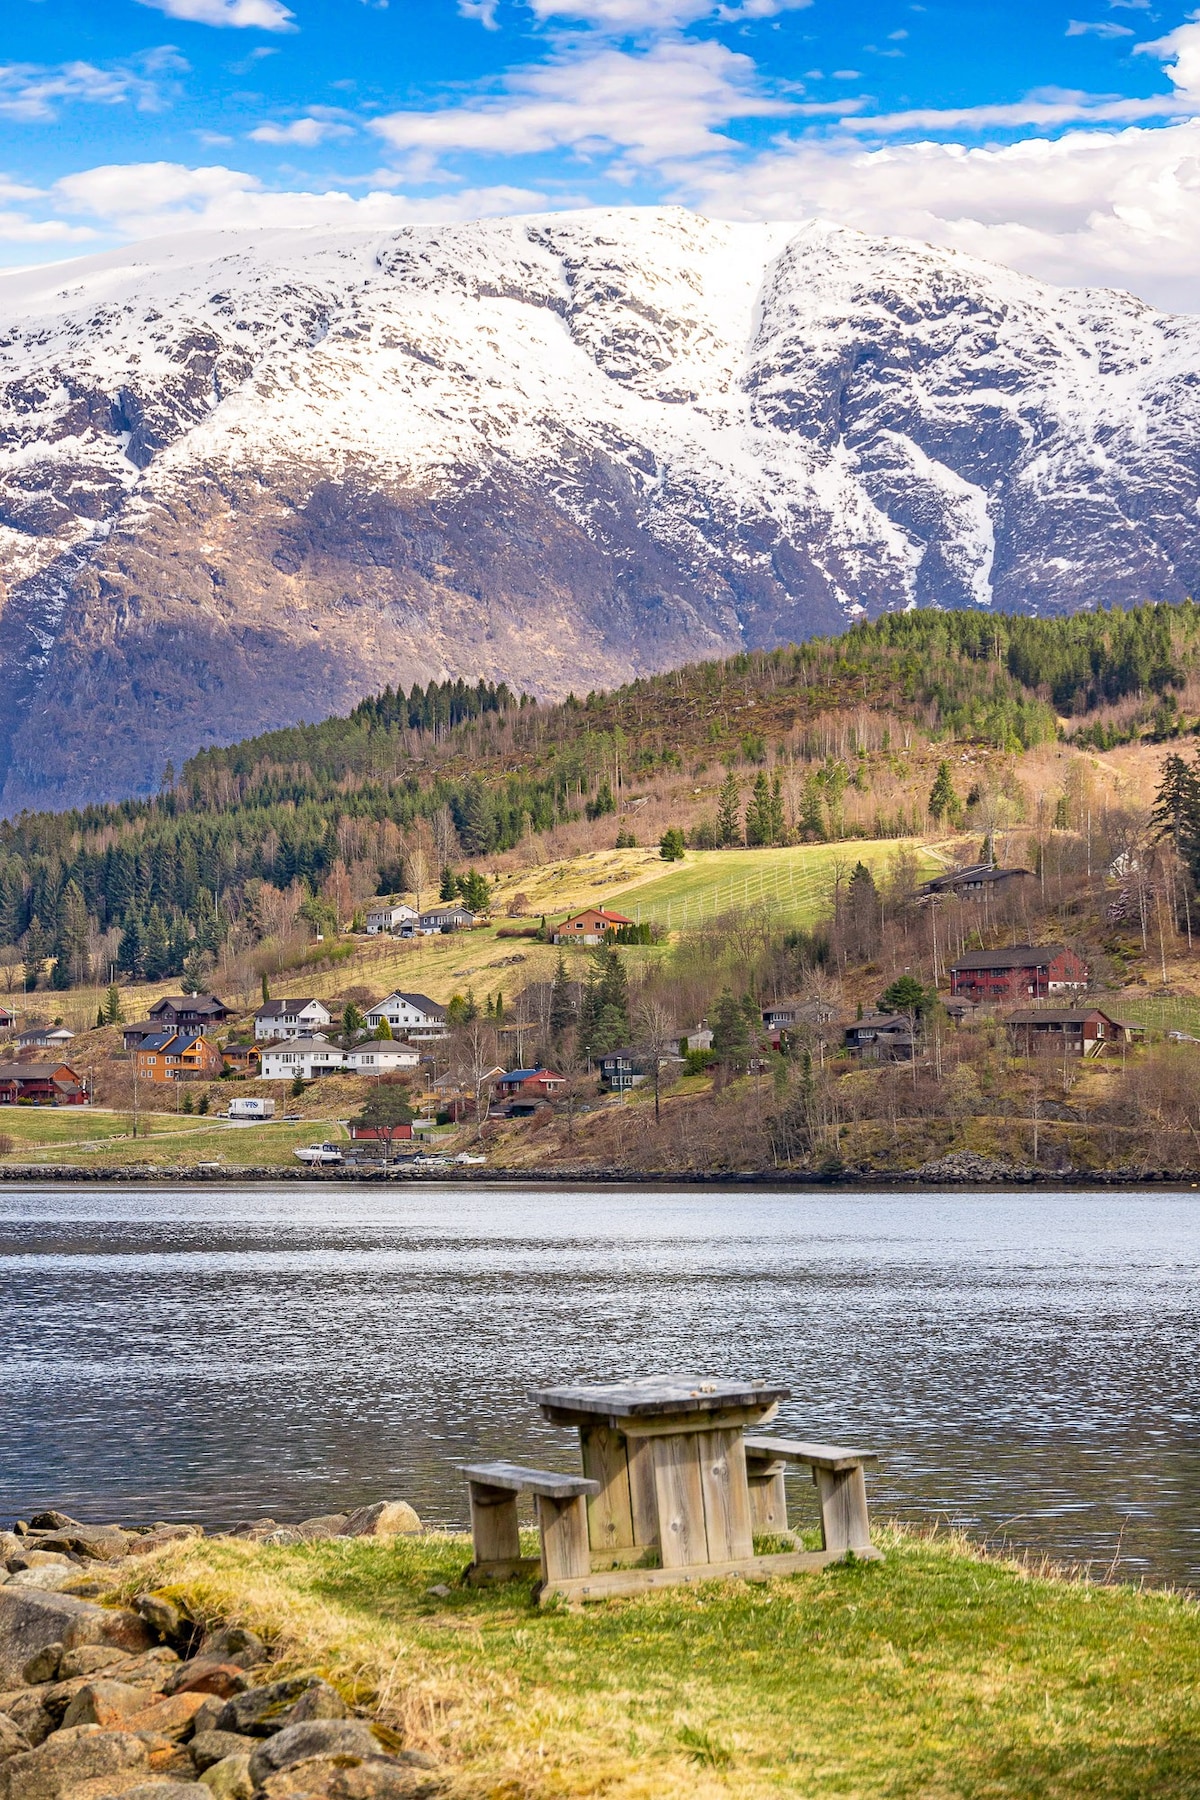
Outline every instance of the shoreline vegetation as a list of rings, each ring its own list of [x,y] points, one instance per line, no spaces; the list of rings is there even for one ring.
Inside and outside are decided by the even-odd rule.
[[[760,1800],[769,1795],[857,1796],[864,1800],[1093,1800],[1182,1800],[1200,1790],[1200,1611],[1190,1595],[1129,1587],[984,1550],[957,1535],[887,1526],[878,1534],[885,1562],[843,1564],[785,1581],[716,1583],[581,1609],[536,1610],[529,1581],[481,1591],[460,1585],[470,1539],[456,1534],[284,1544],[202,1537],[168,1545],[114,1592],[126,1602],[149,1584],[204,1623],[246,1627],[273,1647],[273,1675],[317,1674],[437,1763],[457,1800],[709,1800]]]

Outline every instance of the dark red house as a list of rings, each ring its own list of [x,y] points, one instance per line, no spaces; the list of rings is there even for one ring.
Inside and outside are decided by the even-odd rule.
[[[1060,944],[1037,946],[1025,944],[1009,948],[971,952],[958,959],[951,967],[951,995],[972,1000],[978,1003],[1066,995],[1086,987],[1089,977],[1088,965],[1072,950]]]
[[[22,1101],[45,1105],[87,1105],[88,1097],[85,1084],[68,1065],[49,1062],[35,1062],[23,1064],[0,1064],[0,1104],[15,1104]]]

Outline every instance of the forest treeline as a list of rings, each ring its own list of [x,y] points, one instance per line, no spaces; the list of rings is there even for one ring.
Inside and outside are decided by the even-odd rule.
[[[153,979],[199,969],[235,931],[248,944],[300,914],[313,927],[347,924],[364,895],[434,883],[449,853],[480,860],[571,820],[616,812],[648,782],[690,767],[756,770],[762,811],[777,807],[778,784],[765,785],[766,766],[812,765],[811,785],[868,780],[864,718],[881,714],[912,722],[935,741],[976,741],[1018,752],[1059,736],[1119,732],[1107,709],[1137,701],[1145,707],[1119,728],[1176,735],[1188,726],[1177,700],[1200,670],[1200,609],[1189,602],[1042,620],[980,613],[917,611],[857,625],[842,636],[704,663],[550,706],[488,681],[431,683],[366,699],[346,717],[282,730],[196,755],[177,772],[169,766],[155,798],[55,813],[26,813],[0,827],[0,954],[64,987],[116,970]],[[831,759],[824,720],[833,715],[858,764]],[[830,811],[814,804],[799,819],[806,837],[828,832]]]

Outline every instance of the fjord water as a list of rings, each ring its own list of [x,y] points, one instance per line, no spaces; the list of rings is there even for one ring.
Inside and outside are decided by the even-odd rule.
[[[527,1390],[557,1380],[680,1372],[772,1377],[794,1390],[774,1429],[799,1437],[877,1448],[883,1460],[869,1487],[877,1514],[963,1525],[973,1533],[1154,1582],[1200,1584],[1200,1305],[1196,1282],[1200,1196],[1168,1193],[928,1194],[316,1186],[236,1189],[57,1187],[0,1191],[0,1521],[53,1503],[87,1519],[198,1518],[213,1526],[265,1514],[288,1521],[381,1497],[409,1497],[430,1524],[464,1522],[463,1461],[497,1455],[554,1467],[578,1466],[571,1435],[541,1422]],[[792,1504],[811,1507],[811,1489],[797,1482]]]

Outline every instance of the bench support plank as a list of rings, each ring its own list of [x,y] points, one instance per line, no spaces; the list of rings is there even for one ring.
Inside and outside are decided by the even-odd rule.
[[[521,1560],[516,1494],[512,1490],[494,1488],[473,1480],[469,1484],[471,1525],[476,1567]]]
[[[780,1554],[745,1558],[735,1562],[668,1569],[623,1569],[599,1571],[582,1578],[546,1584],[539,1597],[542,1604],[559,1595],[571,1602],[582,1603],[635,1596],[673,1586],[739,1578],[761,1581],[821,1570],[843,1559],[834,1553],[800,1551]],[[872,1549],[864,1553],[868,1560],[883,1560],[880,1552]]]
[[[650,1437],[649,1441],[655,1485],[660,1536],[660,1552],[664,1570],[705,1564],[709,1561],[704,1514],[704,1496],[700,1469],[701,1447],[694,1432]]]
[[[837,1471],[818,1467],[814,1472],[817,1484],[825,1549],[839,1556],[851,1551],[860,1555],[871,1550],[870,1528],[864,1474],[861,1466]]]
[[[538,1495],[537,1504],[541,1543],[543,1579],[547,1584],[589,1576],[591,1567],[588,1534],[587,1500],[581,1495],[570,1499],[558,1500]]]
[[[753,1533],[763,1535],[786,1531],[788,1527],[784,1464],[778,1463],[762,1469],[754,1464],[749,1466],[747,1475]]]

